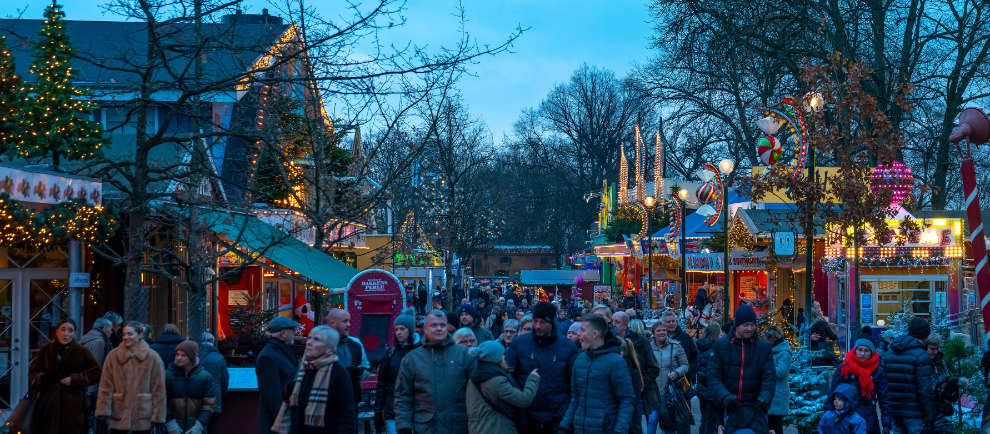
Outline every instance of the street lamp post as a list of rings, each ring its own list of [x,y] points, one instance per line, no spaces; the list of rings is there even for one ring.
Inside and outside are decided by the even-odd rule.
[[[681,206],[682,212],[680,213],[681,221],[681,238],[680,242],[681,264],[681,300],[680,309],[683,311],[687,306],[687,293],[686,270],[686,236],[685,217],[686,215],[685,204],[687,197],[687,190],[680,188],[677,193],[678,197],[681,201]]]
[[[728,311],[730,303],[729,249],[729,244],[728,233],[729,229],[728,196],[728,182],[727,177],[731,174],[734,169],[734,162],[730,159],[724,159],[719,162],[719,170],[723,177],[723,207],[722,211],[723,221],[724,240],[723,259],[723,282],[722,299],[723,303],[722,310],[722,321],[724,325],[728,320]]]
[[[656,201],[655,197],[649,196],[645,198],[644,203],[646,207],[646,216],[644,224],[647,230],[648,242],[648,284],[647,288],[648,296],[649,309],[653,309],[654,305],[653,293],[652,262],[653,251],[652,236],[652,230],[650,227],[650,222],[652,214]]]

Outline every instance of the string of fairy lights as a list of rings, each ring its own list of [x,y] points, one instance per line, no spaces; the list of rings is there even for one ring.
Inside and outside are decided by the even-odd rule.
[[[40,212],[36,212],[14,200],[5,194],[0,194],[0,247],[17,247],[44,250],[64,245],[70,240],[77,239],[92,243],[107,243],[118,226],[118,222],[104,211],[103,207],[86,204],[81,200],[73,200],[60,203]]]

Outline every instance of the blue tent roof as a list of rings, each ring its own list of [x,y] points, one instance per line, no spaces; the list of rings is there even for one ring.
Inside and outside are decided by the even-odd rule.
[[[705,222],[706,217],[698,214],[695,211],[685,217],[686,238],[707,238],[711,236],[710,232],[718,232],[722,231],[722,217],[717,221],[714,226],[708,226]],[[738,193],[738,189],[730,187],[728,204],[733,204],[752,201],[749,197]],[[660,229],[652,235],[655,238],[661,238],[666,235],[669,230],[669,226]]]

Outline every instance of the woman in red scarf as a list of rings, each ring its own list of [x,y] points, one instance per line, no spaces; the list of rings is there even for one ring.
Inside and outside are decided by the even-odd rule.
[[[873,342],[868,339],[862,338],[855,341],[855,347],[846,354],[843,362],[834,372],[831,384],[831,391],[840,383],[848,383],[857,389],[857,399],[854,408],[856,412],[866,420],[869,434],[880,433],[881,421],[885,427],[890,427],[890,410],[887,398],[887,380]],[[832,402],[827,402],[826,407],[830,407]],[[876,413],[879,406],[880,414]]]

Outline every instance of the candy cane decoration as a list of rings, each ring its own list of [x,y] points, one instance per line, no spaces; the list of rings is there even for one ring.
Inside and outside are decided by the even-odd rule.
[[[948,139],[956,145],[961,159],[961,171],[967,216],[967,221],[970,231],[970,235],[977,285],[984,322],[984,343],[990,334],[990,269],[988,269],[988,262],[979,196],[979,192],[977,188],[974,163],[971,153],[971,145],[978,145],[985,144],[990,136],[990,118],[980,110],[975,108],[967,108],[959,114],[959,126],[952,131]],[[967,142],[965,149],[958,143],[963,140]]]

